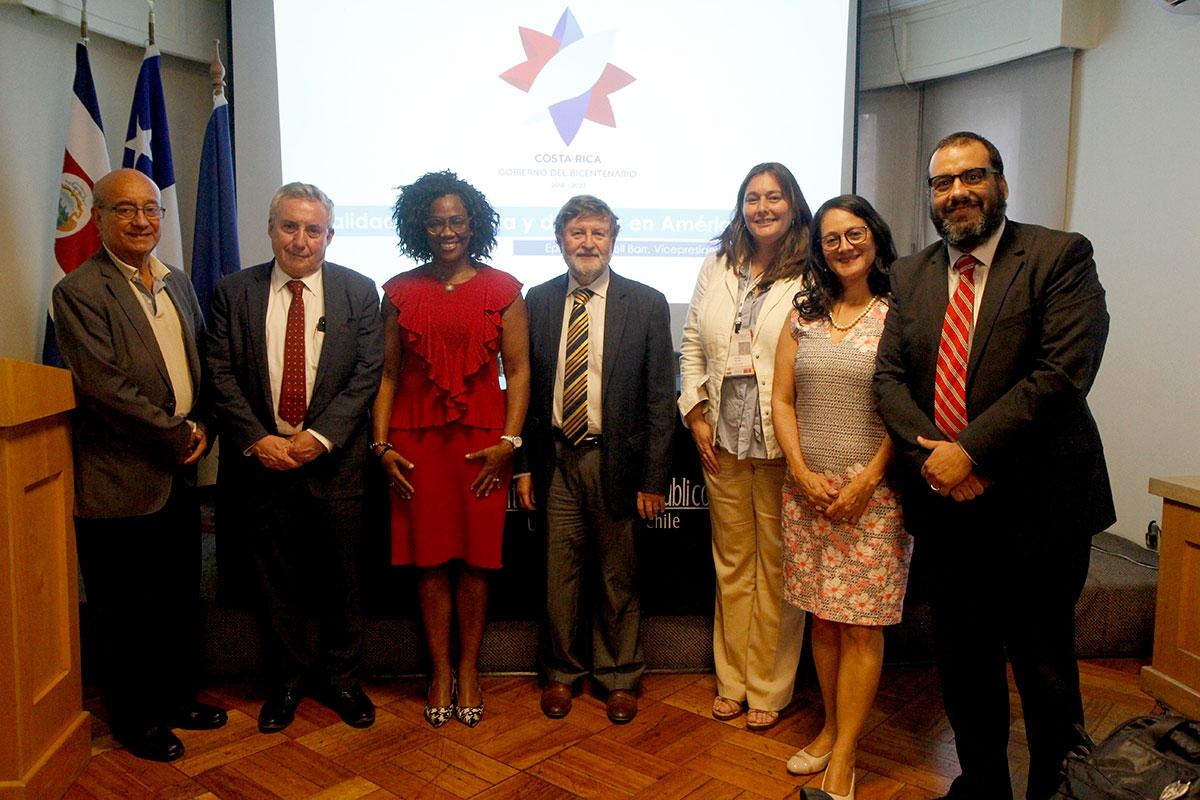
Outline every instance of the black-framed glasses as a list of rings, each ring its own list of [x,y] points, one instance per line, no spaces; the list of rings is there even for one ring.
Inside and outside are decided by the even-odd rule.
[[[928,179],[928,185],[936,193],[941,194],[950,191],[954,184],[955,180],[959,180],[966,187],[976,187],[982,184],[989,175],[1002,174],[997,170],[987,167],[978,167],[951,174],[945,174],[933,176]]]
[[[131,220],[135,218],[139,211],[148,219],[156,220],[161,218],[165,210],[163,206],[156,204],[148,204],[140,207],[133,204],[124,203],[111,206],[98,206],[99,208],[112,211],[117,218],[121,220]]]
[[[440,233],[444,228],[449,227],[454,233],[462,233],[468,230],[470,223],[470,217],[464,216],[455,216],[447,218],[431,217],[424,220],[424,224],[428,233]]]
[[[853,246],[857,246],[863,244],[867,239],[869,235],[869,228],[861,226],[849,229],[842,234],[832,233],[823,236],[820,240],[823,250],[828,251],[835,251],[840,247],[843,237],[847,243]]]

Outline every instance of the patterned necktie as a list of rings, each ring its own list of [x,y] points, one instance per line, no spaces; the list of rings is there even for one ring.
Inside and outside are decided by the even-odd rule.
[[[936,368],[934,410],[934,423],[953,442],[967,423],[965,387],[970,339],[973,325],[973,313],[975,294],[973,275],[975,265],[981,263],[968,253],[956,261],[954,268],[959,274],[957,288],[948,305],[942,331]]]
[[[286,286],[292,291],[292,301],[288,310],[284,348],[284,361],[278,409],[279,417],[298,429],[303,423],[307,411],[305,340],[304,282],[292,279]]]
[[[572,443],[579,444],[588,436],[587,398],[588,368],[588,342],[589,322],[586,306],[587,301],[593,293],[591,289],[581,287],[572,292],[573,304],[569,317],[566,346],[562,400],[562,434]]]

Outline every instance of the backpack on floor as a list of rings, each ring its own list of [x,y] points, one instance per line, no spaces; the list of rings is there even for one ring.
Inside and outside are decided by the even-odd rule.
[[[1136,717],[1122,724],[1098,746],[1091,741],[1069,754],[1065,762],[1063,783],[1051,800],[1200,800],[1200,722],[1170,715]]]

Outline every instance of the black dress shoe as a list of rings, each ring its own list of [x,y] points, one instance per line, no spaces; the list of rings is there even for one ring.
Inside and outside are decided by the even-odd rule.
[[[330,689],[327,698],[327,705],[338,713],[344,722],[351,727],[360,728],[370,727],[375,721],[375,708],[372,702],[360,686],[355,685],[351,687],[342,689]]]
[[[269,696],[260,710],[258,721],[258,730],[263,733],[272,733],[281,731],[293,723],[295,711],[301,700],[300,694],[294,689],[280,691]]]
[[[184,756],[184,745],[170,729],[161,725],[155,725],[136,733],[124,733],[114,736],[129,752],[138,758],[160,762],[170,762]]]
[[[171,716],[168,723],[171,728],[178,728],[188,730],[210,730],[222,727],[227,723],[227,716],[226,711],[215,706],[197,701],[181,706]]]

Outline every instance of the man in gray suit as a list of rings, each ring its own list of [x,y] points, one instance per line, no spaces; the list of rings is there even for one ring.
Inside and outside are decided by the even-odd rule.
[[[652,519],[664,510],[669,448],[674,427],[675,369],[666,299],[659,291],[611,272],[609,265],[619,227],[614,212],[600,199],[582,194],[569,200],[556,217],[555,234],[569,272],[528,291],[531,336],[531,400],[524,430],[531,475],[518,476],[517,493],[523,508],[534,509],[535,494],[547,515],[547,615],[540,662],[546,681],[540,707],[549,718],[560,718],[570,712],[573,691],[590,670],[594,685],[607,695],[607,714],[614,723],[628,723],[637,714],[637,686],[644,667],[640,632],[641,614],[636,582],[635,521]],[[580,613],[583,586],[596,586],[591,623]]]
[[[208,448],[198,339],[205,325],[188,276],[154,258],[162,212],[159,190],[151,180],[136,170],[121,168],[95,182],[93,211],[104,247],[56,285],[53,294],[54,319],[64,361],[72,372],[78,405],[72,417],[77,547],[89,608],[97,629],[99,681],[114,737],[138,757],[167,762],[183,756],[183,745],[170,728],[205,729],[225,725],[225,711],[196,701],[200,568],[200,519],[195,494],[195,464]]]
[[[375,709],[358,682],[363,626],[358,574],[369,431],[368,412],[382,372],[383,340],[377,288],[369,278],[324,259],[333,234],[333,204],[317,186],[291,182],[274,193],[267,226],[275,259],[227,277],[216,286],[207,350],[222,448],[219,481],[246,523],[263,602],[266,700],[259,714],[259,731],[272,732],[288,727],[304,692],[312,689],[352,727],[373,725]],[[309,653],[305,622],[308,615],[319,618],[317,653]]]

